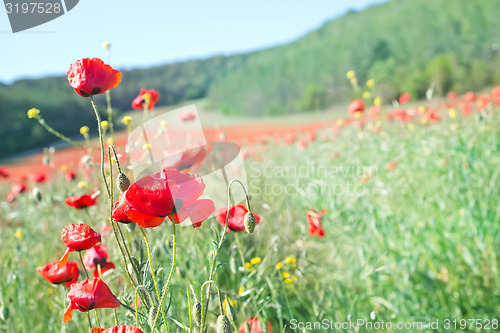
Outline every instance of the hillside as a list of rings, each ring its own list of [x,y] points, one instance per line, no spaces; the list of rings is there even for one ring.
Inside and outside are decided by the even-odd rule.
[[[361,85],[368,78],[374,78],[377,84],[377,92],[387,102],[402,92],[408,92],[420,97],[432,83],[437,94],[443,94],[450,90],[465,91],[500,82],[500,57],[497,50],[500,39],[500,8],[496,0],[467,1],[445,0],[394,0],[386,3],[370,7],[360,12],[350,12],[329,22],[295,42],[264,50],[239,55],[215,57],[171,64],[153,68],[124,71],[122,83],[112,93],[113,104],[117,112],[130,109],[130,103],[142,87],[159,90],[162,97],[157,105],[171,105],[190,99],[207,97],[212,107],[228,114],[260,115],[265,114],[284,114],[322,109],[330,105],[350,99],[354,96],[344,75],[349,70],[355,70]],[[3,143],[0,147],[0,157],[49,143],[55,139],[35,122],[26,118],[26,111],[33,106],[39,108],[47,122],[68,136],[78,134],[78,130],[83,124],[95,129],[95,119],[87,101],[75,94],[64,76],[32,80],[19,80],[10,85],[0,85],[0,111],[3,121],[0,125]]]

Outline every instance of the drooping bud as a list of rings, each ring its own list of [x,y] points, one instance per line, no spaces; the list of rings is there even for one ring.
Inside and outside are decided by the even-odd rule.
[[[223,314],[218,317],[216,325],[216,332],[219,333],[233,333],[233,328],[229,320],[226,315]]]
[[[120,172],[118,175],[117,179],[117,183],[119,188],[121,192],[125,192],[129,187],[130,185],[130,181],[126,175]]]
[[[256,220],[254,214],[250,211],[249,211],[245,214],[244,221],[244,226],[247,233],[253,233],[256,225]]]
[[[197,302],[193,305],[192,310],[192,315],[194,323],[199,327],[201,324],[201,306],[200,302]]]

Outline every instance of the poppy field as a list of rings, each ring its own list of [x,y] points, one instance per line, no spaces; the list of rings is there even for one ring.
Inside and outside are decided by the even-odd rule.
[[[193,136],[179,131],[174,122],[154,121],[163,111],[154,107],[160,93],[148,86],[129,99],[142,116],[112,114],[113,89],[121,83],[121,73],[99,59],[84,58],[72,64],[67,73],[68,83],[95,114],[100,135],[91,138],[89,127],[82,125],[78,142],[53,130],[35,104],[26,116],[75,148],[55,152],[50,149],[28,165],[3,165],[0,169],[0,278],[0,332],[90,332],[94,333],[185,332],[367,332],[445,331],[470,332],[498,330],[500,309],[499,254],[500,86],[480,92],[433,97],[430,90],[426,101],[412,100],[411,94],[403,94],[395,101],[384,101],[376,95],[376,81],[358,82],[355,71],[346,73],[356,98],[338,114],[320,113],[321,121],[285,126],[258,124],[243,124],[204,130],[207,139],[236,144],[244,164],[231,179],[214,157],[217,143],[195,146]],[[150,163],[139,175],[135,158],[153,161],[157,148],[147,138],[145,124],[152,119],[162,141],[187,139],[185,149],[158,164]],[[209,172],[221,169],[225,182],[211,196]],[[181,124],[194,124],[199,115],[185,106],[176,119]],[[147,140],[133,150],[129,144],[135,130]],[[94,95],[106,94],[106,104],[95,103]],[[126,129],[121,133],[114,128],[121,122]],[[334,326],[356,321],[357,326]],[[439,320],[438,330],[429,324]]]

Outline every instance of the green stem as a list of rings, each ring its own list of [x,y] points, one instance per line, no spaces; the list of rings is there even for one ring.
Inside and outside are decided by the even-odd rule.
[[[152,258],[150,245],[146,234],[144,230],[144,228],[140,228],[146,243],[147,248],[149,265],[152,277],[154,282],[156,293],[158,300],[160,300],[160,293],[157,281],[152,262]],[[168,328],[164,312],[162,303],[160,301],[159,306],[159,311],[162,311],[161,312],[168,332]],[[152,328],[154,330],[155,326],[154,324]],[[155,319],[155,323],[156,325],[156,321]]]
[[[130,272],[129,273],[128,265],[125,253],[127,253],[129,257],[129,260],[134,268],[136,267],[131,259],[125,243],[122,245],[120,241],[120,237],[119,235],[121,231],[120,230],[117,222],[113,221],[112,212],[114,207],[113,196],[113,177],[112,166],[111,162],[109,163],[110,169],[110,175],[111,189],[109,194],[110,202],[110,222],[117,242],[123,259],[126,273],[134,287],[137,287],[137,283],[134,280]],[[111,161],[111,152],[108,147],[108,160]],[[110,148],[114,151],[114,148]],[[125,246],[126,252],[124,249]]]
[[[95,113],[96,119],[97,119],[100,143],[101,151],[101,172],[104,183],[109,197],[111,196],[110,190],[106,179],[104,168],[104,149],[103,136],[101,126],[101,119],[97,109],[97,107],[94,101],[93,96],[94,95],[90,95],[90,98],[93,109]],[[109,163],[111,163],[110,160]]]
[[[51,127],[47,124],[46,123],[44,119],[37,117],[38,122],[49,132],[62,140],[74,145],[82,147],[84,147],[84,145],[78,142],[74,141],[67,137],[62,134]]]
[[[174,271],[176,260],[176,232],[174,214],[172,214],[173,231],[172,236],[173,241],[172,244],[172,260],[171,269],[169,275],[165,284],[162,291],[162,295],[160,300],[160,304],[163,304],[164,299],[171,280]],[[155,318],[153,328],[154,326],[155,328],[158,317],[158,313],[157,313]],[[165,326],[168,333],[168,327],[166,321],[165,322]]]
[[[87,279],[90,279],[88,272],[84,264],[81,252],[82,251],[78,251],[79,256],[81,263],[86,275]]]
[[[110,91],[106,91],[107,110],[108,118],[110,133],[111,138],[114,139],[114,131],[113,120],[112,116],[113,112],[111,104],[111,100]]]
[[[226,221],[223,232],[219,241],[218,247],[215,251],[211,267],[208,281],[212,281],[214,275],[216,271],[215,265],[217,260],[218,255],[225,237],[228,227],[231,200],[232,200],[231,192],[231,188],[232,184],[236,182],[240,184],[243,189],[245,193],[247,206],[247,207],[250,212],[250,207],[249,198],[248,194],[242,182],[238,180],[234,179],[228,185],[228,199],[227,208]],[[206,317],[208,312],[208,308],[210,299],[210,292],[208,292],[205,302],[206,306],[202,302],[202,316],[200,329],[202,333],[206,330],[204,328],[206,321]],[[210,283],[209,287],[210,289],[211,285]],[[203,292],[203,286],[202,288],[202,294]]]

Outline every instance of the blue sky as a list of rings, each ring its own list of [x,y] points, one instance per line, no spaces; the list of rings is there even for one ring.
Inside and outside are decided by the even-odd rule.
[[[126,69],[156,65],[182,60],[205,57],[217,54],[228,54],[259,49],[294,40],[321,25],[327,20],[340,15],[351,9],[362,9],[372,4],[384,2],[384,0],[289,0],[285,1],[267,0],[242,1],[228,0],[167,1],[137,0],[106,1],[100,0],[80,0],[77,6],[65,15],[45,24],[17,34],[12,34],[5,9],[0,8],[0,81],[7,83],[18,78],[51,75],[64,75],[71,62],[84,57],[99,57],[105,59],[105,52],[101,45],[106,39],[112,44],[111,63],[115,68]]]

